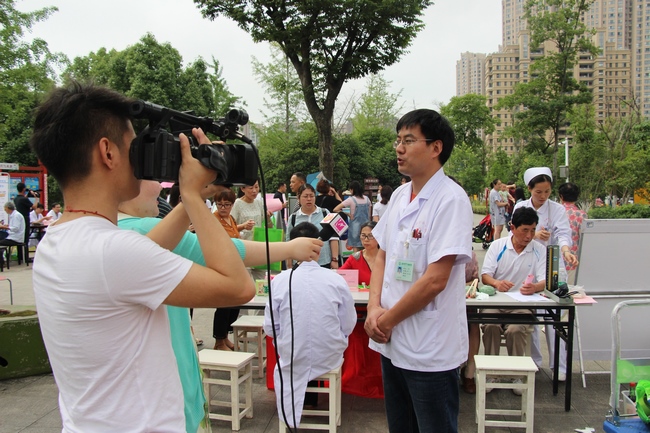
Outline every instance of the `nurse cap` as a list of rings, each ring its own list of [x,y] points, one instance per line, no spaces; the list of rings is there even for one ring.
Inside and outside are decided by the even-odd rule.
[[[524,182],[527,186],[532,179],[540,175],[546,175],[550,177],[551,181],[553,180],[552,174],[550,168],[546,167],[534,167],[526,170],[524,174]]]

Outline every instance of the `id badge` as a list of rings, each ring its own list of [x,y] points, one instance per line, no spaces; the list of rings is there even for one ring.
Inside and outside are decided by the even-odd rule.
[[[395,275],[396,280],[408,282],[413,282],[414,262],[409,260],[400,259],[396,263]]]

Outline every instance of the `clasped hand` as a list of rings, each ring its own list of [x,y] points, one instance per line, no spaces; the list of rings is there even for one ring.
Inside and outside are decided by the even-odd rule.
[[[368,308],[366,320],[364,324],[364,328],[369,338],[378,343],[385,344],[390,340],[392,330],[381,326],[380,321],[381,323],[380,317],[389,311],[379,306]]]

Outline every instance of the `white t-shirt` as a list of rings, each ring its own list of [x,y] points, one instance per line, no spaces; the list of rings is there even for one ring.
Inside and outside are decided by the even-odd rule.
[[[546,266],[546,249],[542,244],[534,240],[530,242],[522,252],[518,254],[514,249],[512,242],[512,236],[498,239],[491,244],[485,256],[481,274],[486,274],[498,280],[506,280],[515,284],[509,291],[519,291],[529,274],[533,274],[535,278],[533,282],[539,282],[545,280]]]
[[[48,221],[51,223],[55,222],[56,221],[61,217],[62,213],[60,212],[57,214],[54,210],[50,210],[47,214],[46,216],[53,217]]]
[[[387,204],[385,205],[380,202],[378,202],[373,205],[372,216],[377,216],[380,220],[381,218],[385,212],[388,206]]]
[[[84,217],[66,223],[50,226],[36,253],[33,269],[33,285],[41,330],[59,391],[59,405],[63,422],[63,432],[141,432],[145,431],[184,432],[183,395],[170,339],[168,315],[162,303],[190,270],[191,262],[162,248],[146,237],[131,231],[121,230],[103,218]]]
[[[381,296],[381,307],[388,309],[393,307],[425,272],[428,266],[446,256],[455,255],[456,259],[445,288],[424,308],[401,322],[393,328],[390,341],[383,345],[370,340],[370,348],[389,358],[395,367],[422,372],[435,372],[446,371],[456,368],[467,359],[468,343],[465,304],[465,264],[472,259],[471,234],[473,223],[472,209],[466,193],[440,169],[428,181],[417,196],[411,201],[412,184],[408,183],[398,188],[392,196],[386,212],[372,232],[386,256]],[[412,282],[397,280],[401,261],[412,263],[413,273]]]

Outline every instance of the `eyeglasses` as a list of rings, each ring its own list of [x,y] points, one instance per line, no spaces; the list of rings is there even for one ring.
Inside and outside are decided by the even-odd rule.
[[[423,139],[409,138],[401,139],[397,138],[393,143],[393,148],[395,149],[401,144],[408,147],[408,146],[412,146],[414,144],[418,141],[432,142],[437,140],[431,139]]]
[[[375,239],[373,235],[371,234],[360,234],[360,238],[363,240],[373,240]]]
[[[225,208],[230,208],[232,207],[232,203],[217,203],[217,207],[220,208],[224,209]]]

